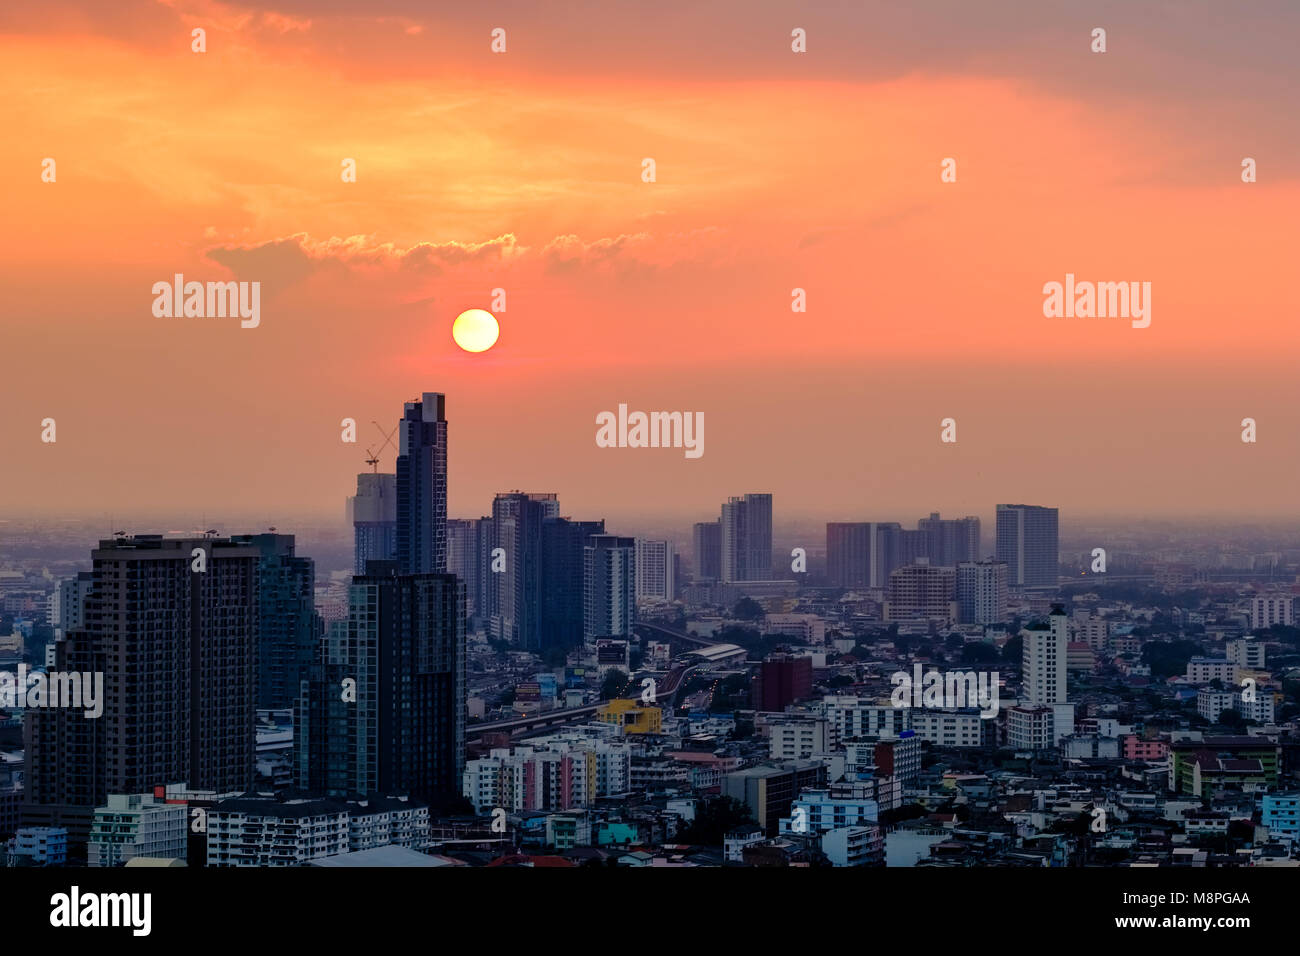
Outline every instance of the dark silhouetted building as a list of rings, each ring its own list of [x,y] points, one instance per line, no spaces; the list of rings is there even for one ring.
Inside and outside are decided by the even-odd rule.
[[[789,704],[812,695],[812,661],[810,657],[781,657],[769,658],[760,664],[752,682],[752,700],[755,711],[780,712]]]
[[[710,522],[699,522],[694,525],[695,582],[716,581],[721,578],[721,564],[722,530],[720,522],[715,520]]]
[[[271,534],[232,535],[232,543],[252,545],[260,552],[259,571],[258,707],[265,709],[287,709],[293,707],[298,696],[300,683],[315,660],[323,632],[323,624],[314,610],[314,563],[309,557],[296,557],[294,535]]]
[[[349,618],[331,627],[326,660],[304,685],[295,726],[298,761],[295,780],[300,789],[332,796],[360,793],[404,794],[434,805],[446,805],[459,795],[464,764],[465,708],[465,650],[463,585],[451,574],[398,575],[396,563],[372,561],[367,574],[355,576],[349,591]]]
[[[542,606],[541,649],[567,648],[583,643],[585,603],[584,577],[585,573],[585,549],[592,535],[604,535],[604,520],[576,521],[566,518],[545,518],[542,523],[542,561],[541,600]]]
[[[1058,583],[1059,567],[1058,542],[1058,509],[1031,505],[997,504],[996,509],[996,560],[1007,563],[1009,583],[1012,588],[1053,587]]]
[[[85,601],[81,628],[68,632],[56,651],[55,670],[103,674],[103,713],[94,719],[75,707],[29,710],[25,716],[26,778],[25,826],[67,826],[71,843],[85,843],[95,808],[105,803],[107,795],[148,793],[156,784],[183,783],[193,790],[243,791],[254,781],[261,553],[255,546],[217,537],[179,538],[145,535],[104,540],[92,553],[93,581]]]
[[[397,552],[397,495],[396,474],[361,473],[357,475],[357,494],[347,500],[347,517],[354,530],[354,573],[364,573],[368,560],[394,560]]]
[[[636,550],[634,538],[601,534],[589,537],[584,548],[584,637],[590,641],[598,637],[631,638],[635,618]]]
[[[421,400],[407,402],[399,425],[400,441],[396,467],[396,553],[399,571],[404,574],[441,573],[446,571],[447,453],[447,422],[445,414],[445,396],[440,393],[424,393]],[[363,566],[355,570],[365,574],[367,567]]]

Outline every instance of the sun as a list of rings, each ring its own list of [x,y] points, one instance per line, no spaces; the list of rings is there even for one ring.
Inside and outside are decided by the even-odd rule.
[[[454,322],[452,332],[453,338],[457,345],[465,351],[474,353],[483,352],[491,348],[498,339],[500,331],[498,321],[491,313],[481,309],[469,309],[458,316]]]

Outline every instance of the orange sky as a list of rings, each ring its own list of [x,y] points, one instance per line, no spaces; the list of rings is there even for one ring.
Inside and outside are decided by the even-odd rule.
[[[73,1],[0,16],[4,195],[0,407],[0,514],[150,509],[340,512],[365,453],[338,440],[341,417],[357,419],[363,447],[420,390],[449,393],[452,515],[481,514],[504,488],[555,491],[574,516],[713,515],[726,495],[771,490],[784,514],[909,520],[933,508],[990,515],[996,500],[1058,504],[1068,513],[1295,514],[1298,452],[1294,259],[1300,180],[1285,93],[1298,79],[1266,39],[1297,17],[1224,23],[1189,3],[1183,22],[1148,20],[1104,4],[1084,16],[1067,4],[988,27],[961,20],[923,32],[884,10],[873,24],[853,5],[804,17],[771,3],[744,6],[750,18],[660,4],[652,21],[576,3],[571,28],[510,2],[458,20],[427,17],[419,4],[292,1],[272,6],[130,0],[109,12]],[[706,454],[595,447],[595,414],[618,406],[705,412]],[[1044,319],[1042,285],[1069,272],[1082,279],[1152,283],[1152,326],[1134,330],[1125,319]],[[153,317],[151,286],[179,272],[192,279],[261,282],[261,327],[241,330],[237,320]],[[477,357],[456,350],[449,329],[459,310],[487,306],[494,287],[508,290],[499,345]],[[1107,54],[1089,53],[1089,29],[1110,23]],[[789,27],[809,29],[809,53],[789,53]],[[957,418],[958,444],[939,444],[939,419]],[[490,54],[489,30],[507,28],[508,53]],[[207,28],[208,53],[190,53],[191,27]],[[1259,182],[1240,182],[1241,157],[1258,159]],[[1244,416],[1259,421],[1258,444],[1238,440]],[[57,419],[58,443],[40,443],[40,420]],[[790,312],[791,288],[807,289],[808,313]],[[958,182],[940,182],[942,158],[957,159]],[[358,182],[340,182],[342,158],[357,160]],[[57,183],[40,182],[42,158],[57,160]],[[658,182],[641,182],[642,157],[656,159]]]

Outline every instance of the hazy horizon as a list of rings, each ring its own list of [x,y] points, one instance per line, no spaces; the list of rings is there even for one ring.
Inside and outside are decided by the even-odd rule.
[[[1011,4],[983,11],[943,0],[900,11],[885,3],[818,12],[762,2],[648,16],[590,1],[574,5],[560,22],[517,2],[493,7],[510,27],[508,52],[492,54],[488,24],[403,0],[95,4],[58,0],[40,8],[0,10],[0,75],[5,83],[7,230],[0,266],[5,295],[0,447],[9,452],[0,511],[340,511],[366,456],[419,392],[447,393],[451,515],[484,514],[497,490],[555,490],[572,515],[710,515],[730,494],[773,492],[778,514],[904,520],[930,511],[987,516],[998,501],[1054,504],[1068,518],[1091,513],[1300,517],[1294,487],[1300,431],[1291,232],[1300,212],[1300,138],[1285,118],[1300,71],[1289,44],[1300,9],[1272,3],[1225,11],[1190,3],[1176,19],[1126,4]],[[704,414],[704,451],[596,447],[596,415],[619,407]],[[1147,328],[1121,318],[1046,318],[1043,288],[1072,274],[1082,281],[1151,283]],[[238,318],[156,318],[153,285],[185,281],[261,283],[259,325],[243,329]],[[467,354],[450,340],[453,318],[466,307],[495,308],[502,334],[490,352]],[[791,26],[808,30],[808,53],[790,52]],[[1091,28],[1109,29],[1107,53],[1090,52]],[[206,53],[191,53],[190,30],[208,29]],[[357,445],[340,442],[342,419],[356,419]],[[956,443],[940,443],[941,421],[956,420]],[[1257,443],[1240,441],[1244,418],[1257,422]],[[1242,182],[1243,158],[1258,162],[1258,181]],[[57,442],[41,442],[44,420],[57,421]],[[57,160],[57,180],[42,181],[43,159]],[[791,312],[795,289],[805,291],[807,312]],[[956,181],[940,179],[944,159],[955,160]]]

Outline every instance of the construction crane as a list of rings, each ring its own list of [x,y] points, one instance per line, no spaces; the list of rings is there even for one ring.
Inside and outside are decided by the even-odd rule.
[[[371,466],[373,473],[377,473],[377,467],[379,460],[378,455],[383,453],[386,448],[392,444],[392,438],[397,430],[396,426],[386,434],[378,422],[372,420],[372,422],[380,433],[385,437],[385,441],[377,453],[372,451],[368,446],[366,450],[367,456],[364,461]]]

